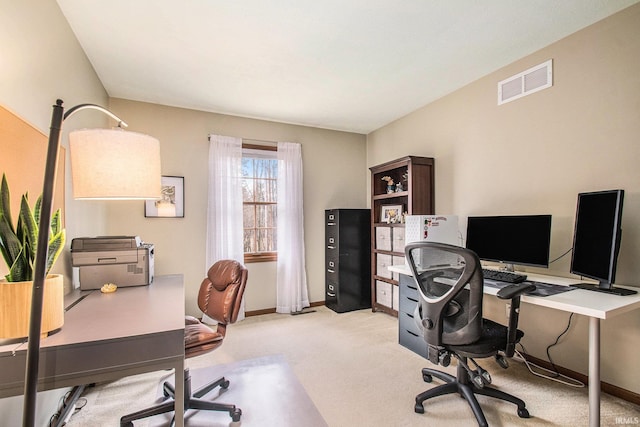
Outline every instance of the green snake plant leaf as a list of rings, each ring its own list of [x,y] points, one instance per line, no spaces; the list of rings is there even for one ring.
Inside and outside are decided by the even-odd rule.
[[[54,214],[51,220],[51,235],[55,235],[59,234],[62,229],[61,211],[59,208]]]
[[[21,241],[15,233],[12,226],[9,223],[3,212],[0,212],[0,249],[7,266],[11,268],[14,264],[17,258],[19,257],[22,250],[22,245]]]
[[[6,280],[10,282],[28,281],[33,279],[33,269],[30,260],[28,256],[29,248],[23,247],[11,266],[9,274],[5,276]]]
[[[33,215],[35,219],[37,225],[40,226],[41,208],[42,201],[42,197],[40,195],[37,200],[34,208]]]
[[[52,235],[49,241],[49,246],[47,259],[46,274],[48,274],[50,269],[57,260],[63,249],[66,239],[66,233],[64,229],[59,229],[57,233]],[[59,217],[59,209],[56,213]]]
[[[10,193],[7,182],[5,174],[3,172],[2,182],[0,188],[0,214],[3,214],[14,235],[12,216],[11,218],[10,199]]]
[[[20,217],[24,234],[23,239],[23,245],[27,246],[29,250],[29,255],[31,259],[35,259],[38,236],[38,224],[34,215],[28,203],[28,194],[23,195],[21,200]]]

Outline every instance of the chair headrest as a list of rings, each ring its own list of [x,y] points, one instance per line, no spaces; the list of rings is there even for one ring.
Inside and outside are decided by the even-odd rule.
[[[215,263],[208,271],[207,275],[212,285],[216,290],[221,291],[225,290],[227,286],[240,283],[242,276],[242,272],[244,268],[242,264],[234,260],[222,260]]]

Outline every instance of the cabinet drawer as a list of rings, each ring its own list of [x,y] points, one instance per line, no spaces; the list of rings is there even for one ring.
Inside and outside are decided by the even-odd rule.
[[[377,280],[376,283],[376,302],[387,307],[392,307],[392,301],[393,285],[390,283]]]
[[[375,227],[376,235],[376,249],[381,250],[387,251],[391,251],[392,246],[391,235],[391,227]]]
[[[385,254],[376,254],[376,275],[387,278],[392,279],[393,276],[391,271],[387,268],[392,265],[392,256]]]
[[[399,296],[398,287],[394,285],[392,287],[392,308],[397,311],[399,310]]]
[[[406,313],[399,313],[399,343],[405,347],[424,357],[427,355],[427,345],[420,332],[414,322],[414,319]]]
[[[413,315],[416,307],[419,301],[418,296],[407,296],[404,292],[400,299],[400,311]]]
[[[397,266],[401,266],[405,265],[405,259],[404,257],[392,256],[392,265]],[[398,281],[400,280],[400,273],[394,272],[392,272],[392,279]]]
[[[414,318],[413,312],[409,313],[402,311],[404,312],[399,312],[399,324],[400,332],[405,331],[410,331],[413,335],[418,336],[423,341],[422,334],[419,328],[416,324]]]
[[[402,253],[404,252],[405,242],[405,229],[401,227],[393,228],[392,239],[392,251]]]

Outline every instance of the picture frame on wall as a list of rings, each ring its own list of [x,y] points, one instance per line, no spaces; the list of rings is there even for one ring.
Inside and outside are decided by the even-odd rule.
[[[403,205],[381,205],[381,217],[380,222],[385,223],[400,223],[401,221],[403,209]]]
[[[184,177],[178,176],[161,176],[161,199],[157,200],[149,200],[145,201],[145,217],[152,218],[162,217],[169,218],[184,218]]]

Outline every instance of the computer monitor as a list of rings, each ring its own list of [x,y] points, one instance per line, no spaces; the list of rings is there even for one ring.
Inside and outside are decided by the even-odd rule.
[[[571,266],[571,273],[600,281],[598,285],[578,284],[581,288],[617,294],[633,294],[637,292],[631,290],[613,287],[622,232],[621,226],[624,191],[623,189],[582,193],[578,194]]]
[[[506,264],[506,269],[513,271],[513,264],[548,268],[551,227],[551,215],[512,215],[510,216],[473,216],[468,218],[467,227],[466,247],[474,251],[481,260],[498,262]]]

